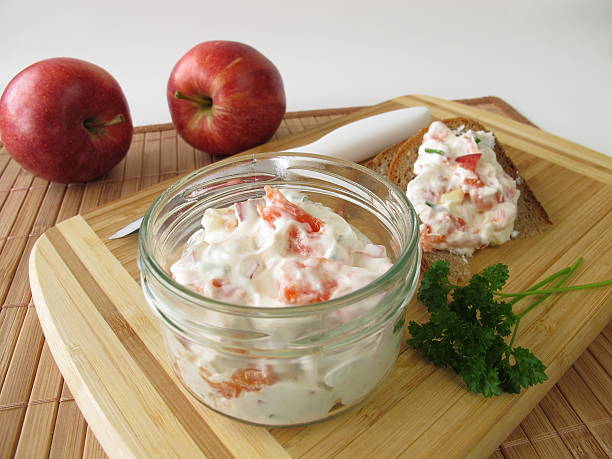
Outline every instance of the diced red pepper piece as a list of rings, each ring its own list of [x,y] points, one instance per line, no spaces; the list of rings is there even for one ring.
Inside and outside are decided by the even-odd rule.
[[[211,281],[212,285],[217,288],[220,288],[227,283],[225,281],[224,279],[214,278]]]
[[[463,181],[468,185],[470,185],[475,187],[480,188],[485,186],[485,184],[481,179],[480,177],[479,177],[475,179],[473,178],[467,178]]]
[[[446,240],[446,235],[437,235],[431,234],[431,227],[428,225],[426,225],[425,230],[421,235],[421,241],[420,239],[421,246],[424,252],[431,252],[437,249],[436,245],[443,244]]]
[[[322,283],[322,290],[318,291],[313,289],[310,285],[304,284],[290,284],[284,287],[283,291],[283,295],[288,304],[293,304],[297,305],[317,303],[329,300],[334,290],[337,286],[337,281],[333,280],[324,280]]]
[[[481,198],[477,195],[473,196],[473,201],[476,206],[477,210],[481,212],[487,211],[492,209],[495,205],[496,200],[495,200],[491,197],[485,198],[487,199]]]
[[[296,225],[292,225],[292,226],[289,232],[288,251],[299,254],[305,256],[310,256],[312,253],[312,247],[308,245],[303,237],[301,237],[299,229]]]
[[[274,221],[281,216],[281,212],[277,208],[268,206],[258,207],[259,212],[263,219],[269,223],[274,229]]]
[[[466,231],[467,227],[467,224],[465,220],[460,217],[457,217],[453,215],[450,215],[451,220],[455,226],[455,227],[461,231]]]
[[[277,285],[279,290],[278,296],[278,300],[287,304],[296,305],[310,304],[329,300],[338,288],[338,282],[336,279],[339,269],[338,263],[324,258],[311,257],[303,262],[294,259],[286,261],[281,268],[281,274],[278,279]]]
[[[478,174],[476,168],[482,154],[478,153],[474,154],[470,154],[462,156],[456,158],[456,162],[463,168],[469,170],[475,174],[477,178],[467,178],[463,181],[468,185],[480,188],[486,185],[482,180]]]
[[[250,368],[246,368],[237,370],[233,373],[231,379],[244,388],[244,390],[256,391],[261,390],[264,386],[273,384],[277,379],[274,373],[268,368],[266,373],[258,369]]]
[[[303,209],[287,200],[279,190],[265,185],[266,198],[274,205],[265,206],[259,208],[261,214],[264,219],[273,225],[274,220],[280,217],[282,212],[286,213],[298,222],[307,224],[309,228],[310,232],[318,232],[325,225],[322,221],[306,212]]]
[[[228,399],[238,397],[243,391],[250,392],[256,392],[261,390],[266,386],[274,384],[278,379],[270,367],[267,367],[265,372],[259,369],[251,368],[238,369],[233,373],[228,381],[217,382],[210,380],[204,369],[200,368],[200,376],[219,394]]]
[[[471,171],[475,173],[477,165],[482,155],[481,153],[476,153],[474,154],[470,154],[462,156],[456,158],[456,162],[462,167]]]

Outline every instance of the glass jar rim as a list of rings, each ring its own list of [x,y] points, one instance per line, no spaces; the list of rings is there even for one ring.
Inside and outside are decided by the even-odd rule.
[[[255,313],[259,316],[267,316],[278,317],[305,314],[342,307],[349,303],[359,301],[377,291],[401,273],[401,267],[414,256],[415,262],[420,262],[418,220],[415,212],[405,193],[388,179],[359,164],[333,157],[308,153],[295,153],[288,151],[277,152],[244,154],[239,154],[210,164],[186,175],[169,186],[151,205],[145,213],[139,233],[139,263],[143,263],[158,280],[163,282],[173,293],[195,306],[222,312],[239,313]],[[349,293],[330,300],[309,304],[280,306],[249,306],[225,302],[201,295],[174,280],[150,253],[148,249],[151,220],[154,213],[162,204],[165,198],[172,196],[186,184],[198,176],[233,163],[244,161],[253,161],[283,157],[297,159],[302,158],[326,161],[363,172],[383,184],[395,195],[408,213],[412,230],[408,243],[389,269],[383,274],[371,282]],[[420,270],[416,269],[414,273],[417,277]]]

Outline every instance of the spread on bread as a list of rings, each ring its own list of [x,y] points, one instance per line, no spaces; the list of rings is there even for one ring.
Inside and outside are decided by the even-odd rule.
[[[520,192],[517,188],[517,184],[498,163],[495,152],[495,138],[490,132],[465,130],[461,126],[453,131],[439,120],[432,123],[423,137],[413,169],[416,176],[408,183],[406,192],[421,220],[421,244],[424,251],[445,250],[463,256],[471,256],[475,250],[490,245],[498,245],[507,241],[513,234]]]

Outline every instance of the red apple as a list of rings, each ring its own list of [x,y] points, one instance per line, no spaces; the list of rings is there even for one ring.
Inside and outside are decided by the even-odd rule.
[[[173,68],[167,87],[167,97],[173,123],[178,133],[193,147],[213,154],[228,155],[262,144],[271,138],[282,121],[286,106],[284,89],[281,76],[274,64],[258,51],[242,43],[227,41],[211,41],[198,44],[184,55]]]
[[[126,155],[132,139],[133,129],[130,113],[125,97],[117,81],[105,70],[89,62],[71,58],[51,58],[31,65],[15,76],[7,86],[0,100],[0,136],[7,150],[19,164],[34,174],[48,180],[65,183],[86,181],[98,177],[112,168]]]

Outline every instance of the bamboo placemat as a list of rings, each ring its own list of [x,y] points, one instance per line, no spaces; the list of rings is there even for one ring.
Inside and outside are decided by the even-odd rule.
[[[73,215],[86,212],[107,202],[127,196],[151,185],[213,162],[216,157],[194,150],[178,137],[170,124],[137,128],[131,149],[125,159],[103,178],[86,184],[51,184],[24,171],[10,157],[4,148],[0,152],[0,457],[106,457],[79,411],[55,364],[47,347],[32,303],[28,280],[28,258],[35,239],[48,228]],[[612,448],[611,383],[612,356],[611,351],[612,325],[605,329],[543,400],[496,450],[492,457],[610,457]],[[288,113],[275,138],[281,138],[347,113],[355,108]],[[526,119],[502,100],[492,97],[460,101],[528,123]],[[177,153],[161,155],[160,151]]]

